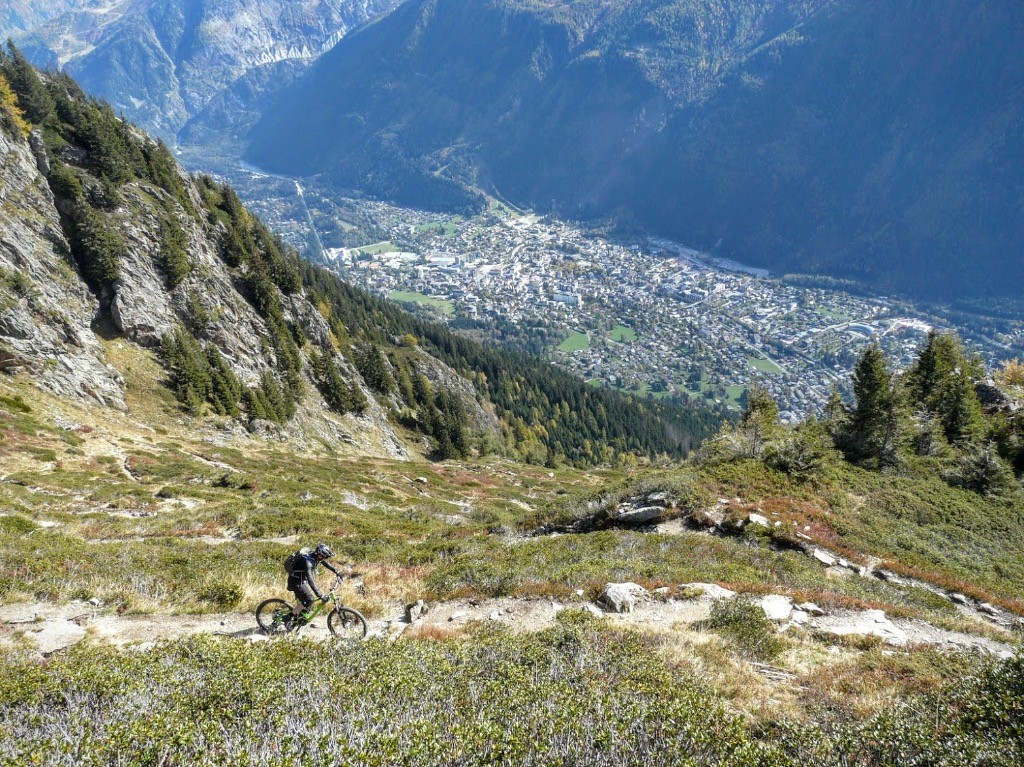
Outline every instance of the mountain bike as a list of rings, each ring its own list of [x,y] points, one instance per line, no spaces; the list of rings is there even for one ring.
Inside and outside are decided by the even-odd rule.
[[[267,635],[285,634],[299,629],[309,623],[331,606],[333,607],[327,617],[327,626],[332,635],[348,641],[358,641],[365,637],[368,631],[368,625],[364,616],[353,608],[344,605],[337,591],[344,579],[342,575],[337,575],[327,595],[327,601],[318,600],[309,607],[306,616],[292,614],[293,607],[286,600],[275,598],[267,599],[256,608],[255,614],[260,630]]]

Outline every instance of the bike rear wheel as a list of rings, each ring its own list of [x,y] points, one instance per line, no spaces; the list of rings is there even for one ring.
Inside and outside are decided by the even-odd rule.
[[[255,615],[259,628],[265,634],[269,635],[286,633],[292,630],[295,624],[292,618],[292,606],[287,602],[281,599],[272,598],[264,601],[256,608]]]
[[[344,607],[332,610],[327,619],[327,626],[331,633],[338,638],[347,641],[358,641],[364,638],[368,631],[368,624],[363,615],[353,608]]]

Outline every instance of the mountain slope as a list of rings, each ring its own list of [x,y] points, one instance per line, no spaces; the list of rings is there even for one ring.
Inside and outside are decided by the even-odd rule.
[[[1014,53],[1024,42],[1024,9],[1004,2],[856,3],[851,1],[699,3],[682,0],[619,3],[416,0],[342,42],[286,93],[253,130],[249,159],[270,170],[322,178],[323,184],[361,188],[409,203],[454,208],[474,205],[465,185],[492,187],[516,202],[575,216],[609,216],[709,248],[721,241],[722,254],[779,271],[816,272],[928,297],[1019,295],[1024,283],[1013,256],[1024,233],[1020,185],[1010,169],[1020,164],[1024,71]],[[297,114],[311,115],[301,137],[290,129]]]
[[[5,40],[13,36],[26,33],[62,14],[76,8],[101,4],[103,0],[3,0],[0,4],[0,39]]]
[[[175,0],[157,3],[152,0],[119,0],[100,9],[75,9],[38,28],[18,42],[37,64],[61,67],[74,76],[89,93],[108,99],[117,109],[154,133],[170,138],[221,91],[254,68],[282,61],[308,62],[333,45],[352,28],[393,7],[397,0],[307,0],[269,3],[246,0]]]
[[[535,358],[490,349],[412,317],[394,305],[352,287],[325,270],[302,261],[244,207],[232,189],[208,177],[190,178],[177,167],[168,149],[117,117],[108,105],[91,99],[64,73],[41,80],[17,49],[0,59],[0,71],[18,94],[1,107],[10,167],[0,176],[6,201],[7,249],[0,256],[0,365],[9,371],[30,371],[46,389],[123,406],[124,382],[108,364],[93,328],[158,353],[170,385],[185,411],[194,416],[214,414],[256,432],[361,445],[372,454],[408,455],[403,433],[440,458],[496,451],[513,453],[536,462],[607,463],[625,454],[680,456],[717,429],[723,414],[703,407],[641,401],[596,388]],[[29,135],[26,118],[40,127]]]

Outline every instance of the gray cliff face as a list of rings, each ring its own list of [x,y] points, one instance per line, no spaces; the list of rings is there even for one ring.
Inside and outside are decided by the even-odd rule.
[[[0,371],[11,373],[24,371],[34,376],[39,386],[62,396],[75,397],[123,409],[123,381],[119,373],[104,361],[102,344],[91,328],[100,306],[70,264],[68,243],[63,235],[53,197],[28,142],[13,134],[6,126],[0,128]]]
[[[104,97],[128,117],[153,132],[171,138],[190,119],[249,72],[285,61],[305,66],[334,45],[352,29],[392,9],[400,0],[139,0],[115,0],[101,8],[76,7],[23,35],[16,41],[39,66],[60,66],[74,76],[88,92]]]

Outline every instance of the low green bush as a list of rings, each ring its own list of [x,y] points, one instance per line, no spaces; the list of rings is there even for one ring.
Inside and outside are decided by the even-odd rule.
[[[745,657],[756,660],[768,661],[779,655],[785,646],[772,622],[768,620],[760,606],[742,598],[736,598],[728,600],[716,600],[705,626],[725,636],[739,651]]]
[[[221,581],[215,581],[198,591],[199,598],[219,608],[226,609],[237,607],[242,601],[244,594],[243,588],[233,582]]]
[[[0,677],[0,765],[254,765],[259,764],[477,766],[491,765],[625,767],[648,765],[727,765],[739,767],[926,767],[1015,767],[1024,762],[1024,660],[978,661],[930,693],[910,693],[870,714],[858,714],[841,706],[812,708],[801,718],[780,710],[759,724],[733,712],[716,693],[664,659],[655,641],[632,632],[610,628],[579,611],[566,610],[554,627],[536,634],[514,635],[500,628],[484,628],[462,639],[389,643],[375,640],[340,650],[330,644],[282,641],[260,644],[199,638],[163,643],[141,652],[82,645],[41,663],[10,651],[0,654],[6,673]]]

